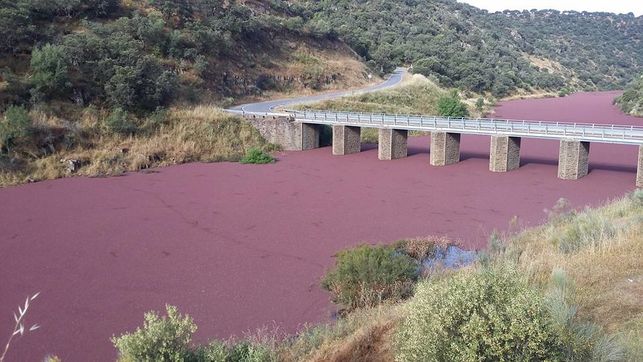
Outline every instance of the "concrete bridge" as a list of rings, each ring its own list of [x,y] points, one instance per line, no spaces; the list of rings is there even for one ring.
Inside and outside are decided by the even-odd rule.
[[[408,131],[422,131],[431,133],[430,164],[436,166],[450,165],[460,161],[460,139],[462,134],[487,135],[491,137],[490,161],[489,167],[492,172],[507,172],[520,167],[520,146],[522,137],[560,140],[558,177],[562,179],[578,179],[588,174],[590,144],[594,142],[633,145],[639,147],[636,185],[643,188],[643,127],[593,124],[485,119],[452,118],[412,115],[396,115],[318,111],[289,111],[285,113],[252,113],[236,111],[251,121],[268,141],[279,144],[289,150],[305,150],[320,147],[320,126],[327,125],[332,127],[332,151],[335,156],[361,152],[361,128],[379,128],[378,156],[380,160],[391,160],[407,157]]]

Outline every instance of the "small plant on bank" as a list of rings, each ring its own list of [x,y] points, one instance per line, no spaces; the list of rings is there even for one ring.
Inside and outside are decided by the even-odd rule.
[[[322,287],[331,292],[333,301],[344,306],[347,310],[351,310],[362,307],[373,306],[385,301],[395,302],[404,299],[411,294],[414,283],[418,279],[419,269],[417,262],[407,255],[399,252],[392,246],[377,246],[363,245],[355,248],[342,251],[338,254],[335,268],[327,273],[322,280]]]
[[[247,164],[266,164],[275,162],[275,159],[269,154],[258,148],[250,148],[244,157],[240,161],[240,163]]]

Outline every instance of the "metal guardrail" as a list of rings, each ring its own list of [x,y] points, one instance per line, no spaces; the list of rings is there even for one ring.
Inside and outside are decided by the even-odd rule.
[[[466,134],[489,135],[501,135],[549,139],[572,139],[595,142],[620,144],[643,145],[643,127],[599,124],[533,121],[504,120],[481,118],[472,119],[413,115],[395,115],[364,113],[318,111],[286,111],[298,122],[317,124],[359,126],[359,127],[388,128],[423,131],[442,131]]]

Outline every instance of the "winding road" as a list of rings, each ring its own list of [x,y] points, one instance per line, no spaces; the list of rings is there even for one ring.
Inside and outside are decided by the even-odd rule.
[[[379,84],[356,90],[346,90],[308,96],[290,98],[266,101],[254,103],[244,104],[232,107],[228,109],[229,111],[256,112],[270,112],[280,107],[296,105],[306,103],[329,100],[351,95],[361,94],[373,92],[391,88],[399,85],[407,72],[405,68],[398,67],[385,81]]]

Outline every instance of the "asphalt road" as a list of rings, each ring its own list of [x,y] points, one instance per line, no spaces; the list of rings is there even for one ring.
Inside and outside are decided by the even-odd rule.
[[[257,112],[270,112],[277,108],[281,107],[327,100],[339,98],[351,95],[373,92],[393,87],[399,84],[406,73],[406,68],[397,68],[388,78],[387,80],[379,84],[356,90],[350,90],[338,91],[315,95],[274,100],[238,105],[228,109],[234,111]]]

